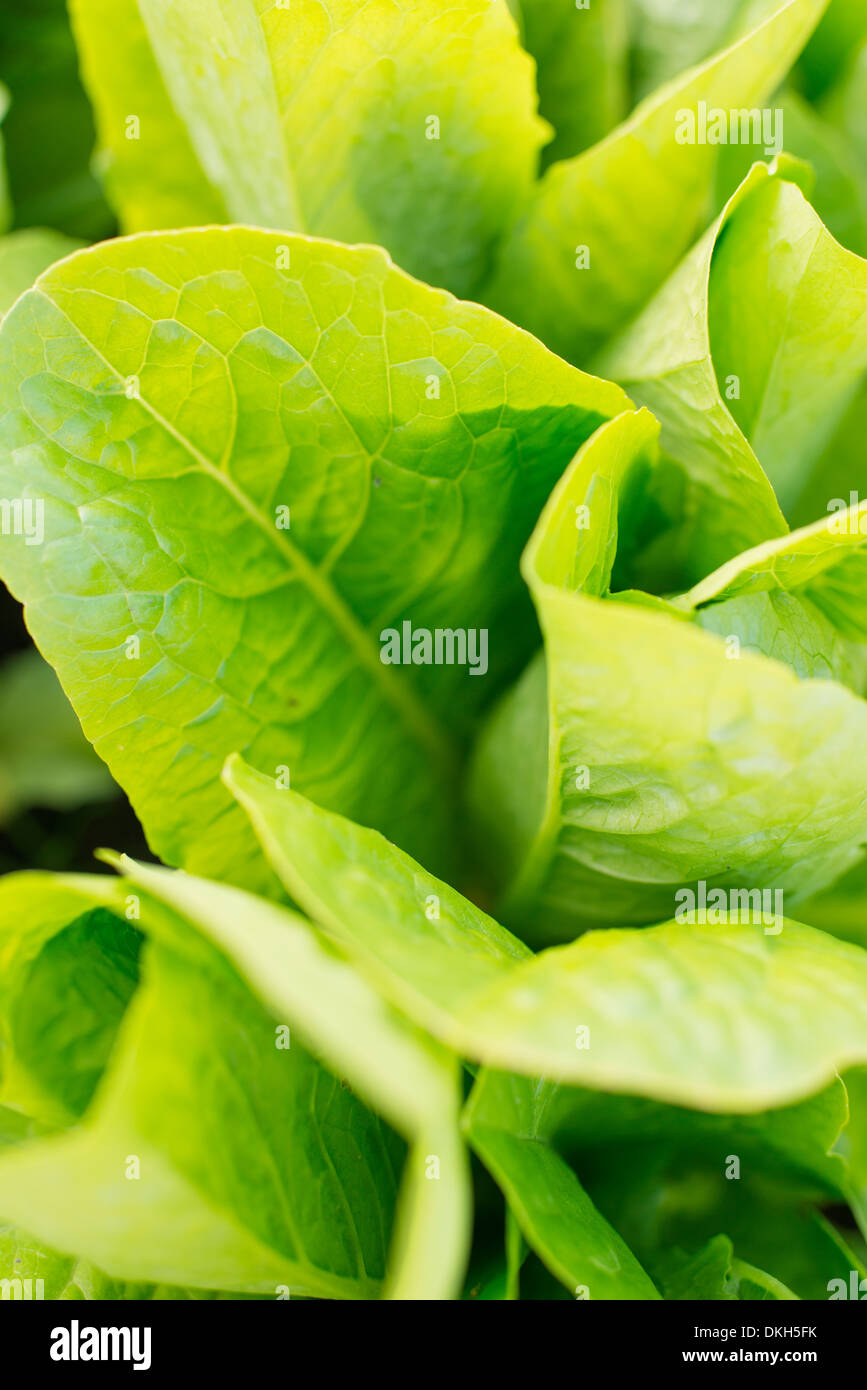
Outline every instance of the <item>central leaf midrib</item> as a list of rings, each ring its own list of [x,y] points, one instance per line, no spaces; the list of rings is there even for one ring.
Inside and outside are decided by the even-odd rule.
[[[447,777],[455,771],[455,754],[452,744],[439,724],[406,682],[399,679],[393,669],[383,664],[371,637],[338,591],[312,564],[304,552],[291,542],[285,532],[277,530],[229,474],[220,469],[151,405],[141,394],[135,398],[158,425],[181,446],[200,469],[222,486],[289,563],[293,571],[346,639],[348,646],[357,654],[361,668],[367,670],[374,684],[382,691],[384,700],[398,712],[405,727],[437,760],[437,766],[444,766]],[[126,379],[85,334],[70,316],[40,285],[33,290],[53,306],[121,384]]]

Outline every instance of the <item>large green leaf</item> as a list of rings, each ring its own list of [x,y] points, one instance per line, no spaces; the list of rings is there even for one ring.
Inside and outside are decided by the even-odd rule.
[[[813,464],[822,454],[867,371],[867,263],[836,244],[793,181],[761,178],[755,169],[723,215],[639,318],[602,356],[599,368],[624,383],[639,402],[650,407],[663,423],[662,447],[685,467],[691,467],[697,439],[717,458],[727,459],[732,479],[760,461],[787,515],[795,508]]]
[[[374,1103],[412,1141],[389,1283],[395,1297],[437,1297],[454,1293],[462,1277],[467,1218],[465,1160],[457,1133],[457,1095],[453,1066],[435,1046],[412,1033],[296,915],[226,887],[125,862],[132,885],[103,880],[10,879],[26,894],[76,892],[110,904],[123,903],[131,886],[150,936],[142,985],[128,1011],[103,1084],[83,1126],[69,1134],[20,1146],[0,1161],[0,1212],[55,1248],[85,1256],[112,1277],[263,1293],[281,1283],[323,1296],[370,1296],[384,1276],[400,1154],[395,1138],[298,1042],[298,1036]],[[127,1177],[128,1156],[139,1156],[141,1180]]]
[[[76,255],[49,271],[6,317],[0,335],[0,485],[5,496],[44,498],[46,543],[42,549],[13,534],[3,539],[0,568],[98,752],[129,795],[160,857],[253,886],[270,886],[243,820],[218,782],[222,761],[239,748],[275,776],[290,777],[315,798],[377,825],[431,863],[447,863],[456,739],[456,692],[466,712],[484,701],[533,640],[532,616],[524,608],[514,562],[548,490],[581,439],[626,402],[618,388],[576,372],[500,318],[408,279],[381,252],[246,229],[206,229],[116,241]],[[429,630],[490,629],[490,675],[477,681],[465,664],[412,665],[406,672],[384,663],[383,635],[404,623]]]
[[[406,270],[465,294],[486,274],[495,241],[530,187],[547,127],[537,116],[531,62],[522,51],[505,0],[466,0],[444,7],[432,0],[397,7],[389,0],[297,0],[277,6],[270,0],[184,0],[123,0],[124,24],[105,0],[74,0],[75,25],[87,82],[99,116],[101,140],[111,155],[109,188],[127,230],[225,220],[384,244]],[[129,114],[141,121],[129,139]],[[186,213],[177,218],[169,193]]]
[[[597,0],[590,6],[577,6],[574,0],[513,0],[524,45],[536,61],[541,115],[552,124],[555,135],[543,152],[545,164],[573,156],[603,138],[626,115],[628,108],[628,70],[629,0]]]
[[[712,604],[688,622],[691,599],[683,607],[646,596],[610,591],[621,531],[631,535],[647,472],[648,415],[641,413],[612,421],[581,451],[555,491],[524,557],[523,570],[536,599],[546,644],[545,666],[536,661],[495,713],[479,746],[471,789],[476,816],[493,865],[510,865],[501,912],[528,937],[541,942],[572,937],[581,926],[658,920],[674,914],[678,885],[696,883],[805,897],[858,861],[867,835],[859,755],[867,734],[867,704],[837,681],[846,671],[855,681],[861,645],[841,643],[833,670],[821,644],[837,632],[826,612],[857,618],[858,594],[834,591],[834,575],[863,573],[862,537],[805,534],[758,549],[755,575],[748,555],[723,570],[758,588],[779,585],[777,608],[762,594],[718,606],[724,616],[714,625]],[[780,659],[790,648],[797,648],[809,674],[839,678],[808,680]],[[826,606],[785,592],[789,572]],[[822,574],[822,566],[843,555],[847,561]],[[576,531],[576,513],[590,524]]]
[[[782,79],[824,10],[827,0],[785,0],[742,37],[697,69],[692,69],[648,98],[608,138],[576,158],[551,165],[506,240],[495,276],[485,290],[485,300],[528,328],[562,354],[579,363],[638,310],[670,274],[706,219],[719,145],[678,142],[679,112],[697,112],[699,102],[728,111],[759,107]]]
[[[739,923],[721,917],[693,925],[671,922],[648,929],[590,932],[577,942],[524,959],[483,914],[434,881],[372,832],[333,817],[233,760],[226,775],[250,815],[264,849],[287,888],[313,919],[334,935],[392,1002],[465,1057],[508,1070],[725,1113],[754,1111],[800,1099],[830,1081],[842,1066],[859,1064],[867,1053],[867,1018],[863,1005],[867,976],[867,952],[794,922],[780,921],[771,934],[745,910]],[[434,943],[441,929],[449,945],[453,967],[446,977]],[[440,922],[425,915],[438,898]]]

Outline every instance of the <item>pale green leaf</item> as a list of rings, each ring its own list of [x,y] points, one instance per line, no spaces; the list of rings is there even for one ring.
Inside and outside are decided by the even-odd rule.
[[[467,1163],[456,1125],[459,1097],[454,1061],[402,1023],[342,960],[323,947],[307,922],[287,910],[229,888],[123,860],[131,884],[102,879],[10,878],[6,892],[19,894],[19,915],[34,922],[28,936],[9,923],[9,945],[18,978],[33,950],[28,941],[48,930],[34,914],[40,891],[58,917],[71,896],[115,908],[132,902],[153,942],[145,958],[144,981],[129,1008],[99,1094],[80,1130],[17,1151],[29,1177],[26,1185],[0,1171],[0,1212],[56,1249],[84,1256],[114,1278],[266,1293],[281,1283],[322,1296],[373,1296],[385,1275],[400,1157],[395,1139],[301,1044],[359,1090],[410,1141],[387,1284],[394,1297],[452,1297],[462,1281],[468,1222]],[[57,1062],[57,1050],[36,1019],[30,1052],[41,1061],[37,1076]],[[58,1025],[75,1027],[83,1001],[57,990]],[[25,987],[7,972],[19,1016],[34,996],[32,967]],[[126,1177],[118,1152],[142,1156],[141,1186]],[[66,1200],[42,1201],[60,1163]],[[99,946],[89,923],[81,944],[82,971]],[[250,1108],[261,1116],[251,1130]]]
[[[569,938],[583,926],[660,920],[675,914],[679,885],[692,882],[755,891],[750,903],[772,913],[828,883],[858,860],[867,832],[862,790],[865,771],[857,756],[867,734],[867,704],[834,679],[808,680],[772,655],[779,630],[766,613],[763,652],[750,651],[734,626],[704,633],[677,605],[610,590],[620,522],[645,474],[649,416],[627,414],[600,430],[558,485],[524,557],[523,570],[536,599],[546,644],[546,673],[532,667],[497,712],[480,745],[471,788],[476,817],[493,863],[511,866],[500,914],[535,942]],[[825,541],[809,536],[790,540],[803,578],[826,563]],[[513,730],[534,723],[548,730],[547,747],[540,736],[516,747]],[[860,555],[857,538],[834,537],[844,554]],[[806,638],[817,641],[825,632],[818,609]],[[575,529],[576,507],[584,508],[590,525]],[[769,546],[766,584],[780,547]],[[813,576],[830,591],[831,577]]]
[[[457,1125],[459,1090],[454,1061],[432,1042],[410,1031],[343,961],[324,949],[309,926],[298,917],[232,888],[122,859],[121,866],[130,879],[191,922],[228,957],[257,997],[279,1018],[289,1017],[315,1054],[336,1073],[349,1076],[365,1098],[413,1145],[406,1163],[389,1283],[391,1298],[454,1297],[462,1277],[469,1222],[468,1173]]]
[[[867,263],[835,243],[790,176],[793,171],[783,163],[784,179],[762,178],[755,168],[717,223],[636,322],[601,356],[600,369],[625,384],[638,402],[650,407],[663,423],[662,447],[685,468],[691,468],[698,439],[740,485],[740,475],[762,466],[787,514],[793,511],[814,463],[822,454],[867,370]]]
[[[867,1015],[862,1007],[867,978],[867,953],[800,924],[782,920],[769,931],[746,911],[740,924],[712,913],[707,924],[668,923],[644,930],[592,931],[576,942],[525,960],[494,934],[489,919],[423,873],[381,840],[285,793],[234,761],[226,773],[251,817],[263,847],[287,888],[318,923],[341,941],[389,998],[453,1049],[472,1060],[527,1074],[720,1112],[750,1112],[798,1100],[828,1083],[843,1066],[859,1064],[867,1054]],[[453,961],[450,979],[442,977],[434,941],[441,924]],[[431,887],[440,899],[441,923],[424,918]],[[400,951],[400,930],[413,945]],[[379,875],[388,887],[376,894]]]
[[[531,954],[524,945],[448,884],[436,879],[378,833],[325,811],[292,790],[280,788],[236,757],[224,769],[224,782],[244,808],[271,862],[291,896],[316,921],[351,951],[399,1005],[434,1031],[447,1030],[456,1009]]]
[[[531,187],[547,127],[537,116],[531,61],[522,51],[505,0],[466,0],[444,7],[432,0],[397,6],[389,0],[295,0],[282,6],[270,0],[184,0],[123,0],[130,26],[106,21],[104,0],[75,0],[76,31],[85,56],[85,76],[99,114],[103,143],[113,152],[110,188],[128,230],[216,220],[215,203],[226,209],[226,220],[385,245],[401,266],[427,280],[467,294],[489,269],[494,243]],[[165,204],[168,191],[187,188],[182,220]],[[140,115],[140,134],[130,142],[125,127],[128,112]]]
[[[485,291],[485,300],[527,327],[563,355],[581,363],[645,303],[676,266],[706,219],[720,146],[678,142],[678,129],[689,134],[683,112],[697,120],[698,102],[728,110],[761,107],[788,70],[824,10],[827,0],[784,0],[748,32],[698,68],[691,69],[646,99],[612,135],[578,157],[550,166],[506,240],[496,273]]]
[[[224,201],[204,176],[182,121],[174,109],[153,54],[137,0],[69,0],[70,17],[80,58],[82,77],[93,105],[99,143],[97,168],[125,232],[228,221]]]
[[[245,229],[206,229],[117,240],[78,254],[46,273],[6,318],[0,331],[1,488],[5,496],[45,499],[45,545],[31,547],[24,536],[3,537],[0,571],[24,606],[36,642],[56,670],[91,742],[127,792],[155,850],[166,860],[251,886],[272,889],[242,817],[218,782],[222,762],[235,749],[322,802],[380,827],[433,865],[449,862],[454,769],[463,729],[455,726],[456,694],[467,716],[487,699],[534,640],[514,563],[544,498],[578,443],[626,401],[620,389],[579,373],[489,311],[420,285],[396,269],[382,252]],[[405,624],[426,630],[490,630],[488,678],[475,680],[466,663],[397,669],[383,662],[385,634]]]

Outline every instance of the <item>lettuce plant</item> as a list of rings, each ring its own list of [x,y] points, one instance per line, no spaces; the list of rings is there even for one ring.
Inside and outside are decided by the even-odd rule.
[[[0,1278],[40,1279],[50,1299],[329,1298],[827,1299],[867,1287],[867,499],[861,497],[867,369],[866,161],[859,121],[867,27],[851,0],[702,0],[685,16],[663,0],[467,0],[463,3],[326,0],[70,0],[71,20],[100,143],[94,165],[125,236],[81,246],[71,216],[0,239],[0,570],[37,644],[1,705],[5,796],[88,800],[113,777],[140,817],[155,863],[105,849],[101,872],[7,874],[0,892]],[[676,138],[684,116],[717,110],[753,135],[742,146]],[[767,101],[795,134],[780,150],[753,149]],[[47,742],[39,760],[25,734],[43,699]],[[49,732],[56,721],[69,745],[60,764]]]

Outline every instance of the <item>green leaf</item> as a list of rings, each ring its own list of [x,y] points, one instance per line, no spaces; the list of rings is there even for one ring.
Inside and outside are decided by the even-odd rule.
[[[0,134],[0,233],[5,233],[8,229],[11,219],[11,214],[5,158],[5,142],[1,131]],[[7,90],[0,82],[0,123],[4,120],[8,109],[9,95]]]
[[[249,817],[261,845],[288,892],[317,923],[340,940],[396,1004],[433,1031],[448,1034],[452,1017],[465,999],[470,1001],[530,954],[529,949],[458,892],[431,875],[376,832],[329,813],[288,788],[280,788],[236,757],[228,760],[223,780]]]
[[[852,55],[867,38],[867,12],[860,0],[832,0],[800,59],[799,68],[804,78],[807,92],[811,99],[817,98],[839,79]]]
[[[5,156],[5,139],[0,132],[0,233],[6,233],[11,220],[11,214]],[[0,122],[4,121],[8,110],[9,100],[9,94],[6,87],[0,82]]]
[[[767,656],[731,645],[733,638],[701,631],[677,605],[608,590],[613,576],[621,515],[632,528],[647,468],[646,444],[653,427],[647,414],[626,415],[604,427],[579,455],[558,485],[524,556],[523,569],[537,604],[546,644],[546,673],[533,666],[499,707],[479,746],[471,787],[473,808],[492,863],[509,864],[513,877],[504,886],[501,916],[536,942],[567,939],[585,925],[662,920],[675,912],[682,883],[761,891],[768,911],[772,890],[785,899],[807,896],[857,862],[867,835],[861,790],[865,773],[856,756],[867,735],[867,704],[833,680],[805,680],[773,656],[778,627],[766,624]],[[817,573],[833,553],[830,538],[808,534],[758,552],[770,565],[791,546],[795,572],[832,595],[833,572]],[[845,536],[833,538],[856,565],[860,550]],[[722,573],[752,575],[749,555]],[[834,611],[858,605],[842,588]],[[541,731],[517,744],[515,729]],[[818,609],[810,638],[822,631]],[[771,582],[768,565],[756,585]],[[576,531],[576,514],[590,524]]]
[[[82,1115],[92,1098],[115,1043],[117,1032],[138,981],[139,934],[130,926],[123,927],[112,914],[98,910],[79,917],[44,946],[9,1011],[9,1034],[17,1065],[26,1069],[40,1086],[73,1116]]]
[[[626,402],[618,388],[578,373],[489,311],[424,287],[396,270],[382,252],[245,229],[208,229],[116,241],[81,253],[48,272],[5,319],[0,337],[0,400],[4,416],[0,485],[5,495],[44,498],[46,545],[39,553],[19,535],[3,538],[0,566],[44,655],[56,669],[89,739],[129,795],[154,848],[164,860],[272,890],[242,818],[217,780],[225,756],[240,748],[259,766],[392,835],[433,865],[449,862],[453,771],[462,730],[455,728],[456,692],[468,715],[531,647],[534,629],[515,574],[515,560],[545,495],[579,441]],[[492,630],[489,681],[473,680],[467,665],[441,664],[400,671],[384,663],[383,637],[404,623],[417,628]]]
[[[807,599],[827,616],[834,629],[861,643],[867,638],[867,624],[863,610],[863,597],[867,590],[867,501],[842,509],[787,536],[767,542],[741,554],[695,585],[688,593],[671,601],[684,612],[711,611],[717,605],[726,609],[733,600],[763,594],[779,594]]]
[[[846,130],[842,119],[832,119],[826,107],[814,108],[795,90],[787,90],[775,99],[781,113],[787,153],[810,164],[815,175],[815,185],[810,194],[810,201],[831,234],[848,249],[863,257],[867,251],[867,168],[863,167],[854,141]],[[718,179],[723,201],[731,188],[745,176],[754,162],[765,158],[764,144],[729,145],[721,152]]]
[[[844,1195],[851,1181],[850,1164],[839,1148],[850,1119],[848,1085],[837,1079],[818,1095],[782,1108],[742,1114],[721,1114],[663,1104],[651,1099],[584,1089],[485,1069],[478,1074],[470,1108],[471,1123],[492,1124],[551,1145],[578,1168],[601,1170],[624,1148],[636,1156],[642,1148],[723,1172],[733,1152],[739,1158],[744,1172],[758,1172],[773,1177],[782,1192],[794,1187],[831,1200]]]
[[[82,1127],[65,1136],[24,1146],[0,1162],[0,1212],[56,1249],[81,1255],[115,1278],[265,1293],[282,1284],[321,1296],[373,1296],[384,1276],[401,1151],[395,1137],[298,1043],[298,1037],[373,1102],[412,1143],[401,1194],[388,1286],[395,1297],[452,1297],[462,1280],[468,1217],[466,1163],[457,1128],[458,1093],[452,1060],[401,1022],[297,915],[223,886],[122,861],[136,894],[111,880],[31,878],[21,890],[77,891],[110,905],[135,902],[150,938],[142,984],[130,1006],[104,1081]],[[141,1185],[127,1177],[128,1155],[140,1157]],[[431,1161],[439,1162],[438,1180],[431,1180]]]
[[[329,1297],[372,1297],[385,1270],[385,1238],[395,1195],[378,1125],[364,1122],[360,1108],[302,1052],[277,1053],[271,1019],[230,977],[193,975],[173,953],[149,950],[146,980],[131,1009],[116,1063],[103,1085],[98,1110],[80,1131],[8,1154],[0,1163],[0,1206],[9,1219],[63,1251],[76,1251],[115,1277],[272,1293],[281,1282],[298,1292]],[[126,1176],[137,1159],[142,1177]],[[135,1066],[135,1056],[147,1056],[147,1066]]]
[[[628,0],[595,0],[591,6],[578,7],[573,0],[514,0],[523,44],[536,61],[541,115],[551,124],[556,135],[543,152],[544,164],[573,156],[600,140],[625,117],[628,109],[627,71],[629,24]]]
[[[562,355],[581,363],[644,304],[670,274],[705,221],[718,155],[718,145],[677,143],[678,128],[689,133],[681,113],[696,114],[700,100],[726,110],[759,107],[779,83],[811,33],[827,0],[785,0],[735,43],[646,99],[610,137],[576,158],[551,165],[505,242],[496,273],[485,290],[485,300],[535,333]],[[590,259],[577,254],[585,247]]]
[[[381,0],[358,6],[354,0],[295,0],[283,6],[268,0],[240,0],[228,7],[215,0],[187,0],[182,7],[165,0],[123,0],[131,24],[120,35],[115,6],[105,25],[106,0],[75,0],[76,33],[83,52],[85,77],[100,117],[101,141],[113,153],[109,186],[127,230],[178,225],[163,202],[169,190],[182,190],[190,174],[185,223],[226,220],[385,245],[408,271],[461,293],[469,293],[487,272],[496,240],[530,188],[547,127],[537,116],[531,63],[520,47],[505,0],[466,0],[444,7],[430,0],[403,7]],[[139,134],[124,147],[129,112],[140,115]],[[168,145],[172,148],[165,176],[160,161]],[[225,208],[226,218],[214,219],[214,202]]]
[[[842,1066],[859,1064],[867,1052],[863,991],[867,985],[867,953],[795,922],[781,921],[769,933],[745,911],[742,923],[714,919],[690,926],[671,921],[644,931],[592,931],[573,944],[522,959],[489,919],[370,832],[328,814],[290,792],[278,790],[233,759],[225,774],[251,818],[264,849],[284,884],[314,920],[340,941],[386,996],[454,1050],[475,1061],[526,1074],[722,1112],[750,1112],[800,1099],[828,1083]],[[452,972],[444,978],[434,943],[440,931],[449,942]],[[440,922],[424,917],[429,897],[439,898]]]
[[[730,221],[770,183],[803,177],[803,171],[784,159],[773,166],[754,166],[710,230],[695,246],[634,325],[608,347],[600,359],[605,371],[635,382],[634,391],[641,404],[648,406],[662,423],[661,443],[667,472],[676,477],[676,506],[669,505],[669,523],[658,545],[676,556],[674,573],[664,573],[660,582],[669,590],[698,579],[739,552],[788,530],[771,485],[752,447],[734,421],[713,363],[708,316],[715,245]],[[653,571],[642,588],[653,582]]]
[[[730,402],[731,412],[761,461],[786,512],[795,504],[810,466],[827,443],[867,370],[867,262],[839,247],[799,191],[789,183],[764,186],[730,223],[716,251],[710,289],[709,322],[712,357],[719,382],[738,376],[741,394]]]
[[[550,1271],[577,1297],[599,1299],[655,1299],[659,1296],[653,1284],[620,1237],[595,1208],[572,1171],[548,1143],[537,1122],[540,1117],[530,1102],[522,1116],[515,1113],[505,1097],[484,1084],[488,1074],[483,1072],[483,1080],[476,1084],[465,1114],[465,1130],[473,1147],[502,1189],[525,1238]],[[516,1079],[518,1087],[530,1097],[534,1083]]]
[[[239,1300],[245,1297],[235,1292],[219,1292],[137,1282],[113,1280],[86,1260],[60,1254],[15,1227],[0,1227],[0,1283],[7,1278],[11,1282],[10,1297],[28,1299],[39,1298],[51,1301],[129,1301]],[[23,1282],[19,1291],[14,1284],[15,1279]]]
[[[847,65],[835,85],[825,96],[819,108],[823,116],[847,142],[857,167],[863,198],[867,181],[867,135],[864,128],[863,111],[867,81],[867,16],[861,11],[857,21],[860,27],[860,42],[846,51]]]
[[[97,758],[83,736],[77,720],[53,672],[36,651],[31,650],[9,657],[0,669],[0,822],[7,823],[22,807],[39,806],[70,808],[112,797],[115,788],[106,768]]]
[[[792,512],[792,525],[803,526],[823,514],[853,504],[867,495],[867,468],[864,457],[863,442],[867,428],[867,377],[860,391],[855,395],[824,452],[814,465],[811,474]]]
[[[480,1072],[465,1114],[466,1133],[526,1223],[533,1248],[556,1274],[556,1252],[577,1235],[581,1252],[580,1234],[568,1220],[569,1204],[561,1201],[552,1207],[550,1194],[558,1188],[582,1192],[577,1176],[587,1172],[593,1181],[611,1168],[628,1170],[623,1184],[628,1188],[631,1169],[655,1168],[663,1155],[684,1173],[699,1165],[711,1173],[731,1173],[732,1157],[739,1158],[738,1181],[757,1173],[774,1177],[779,1194],[798,1182],[832,1198],[844,1191],[848,1176],[843,1158],[831,1152],[848,1120],[846,1091],[839,1081],[815,1098],[783,1110],[740,1116],[725,1116],[669,1107],[651,1101],[577,1089],[487,1070]],[[652,1238],[640,1237],[647,1250],[645,1266],[666,1298],[795,1297],[772,1279],[733,1260],[730,1242],[688,1255],[654,1247]],[[603,1297],[596,1282],[590,1282],[590,1297]],[[595,1229],[610,1228],[596,1210]],[[544,1166],[549,1175],[544,1182],[533,1171]],[[584,1206],[592,1205],[582,1191]]]
[[[69,29],[65,0],[29,0],[25,8],[13,0],[0,0],[0,71],[11,92],[12,104],[3,129],[16,227],[51,227],[72,237],[93,240],[112,234],[113,218],[89,166],[95,138],[91,110],[79,78],[76,50]],[[116,6],[112,14],[113,31],[123,22]]]
[[[110,1054],[137,977],[138,935],[131,927],[95,906],[92,898],[71,880],[36,874],[6,875],[0,882],[0,1105],[12,1106],[48,1125],[67,1124],[86,1109]]]
[[[692,1167],[677,1152],[639,1149],[631,1155],[624,1146],[618,1155],[609,1152],[586,1180],[594,1199],[658,1279],[663,1283],[672,1249],[698,1252],[723,1229],[732,1243],[738,1263],[752,1266],[744,1275],[755,1283],[759,1271],[765,1272],[765,1297],[769,1277],[800,1299],[828,1300],[838,1278],[848,1287],[852,1270],[860,1277],[864,1266],[853,1248],[811,1203],[810,1194],[780,1192],[778,1180],[759,1175],[729,1181],[722,1172]]]
[[[687,8],[680,0],[631,0],[631,57],[634,81],[639,96],[644,97],[661,85],[677,77],[738,37],[744,26],[737,23],[747,11],[771,12],[777,0],[766,0],[763,5],[750,4],[750,0],[692,0]]]
[[[304,920],[231,888],[122,859],[121,866],[132,881],[175,910],[226,954],[252,991],[279,1017],[288,1016],[316,1055],[337,1073],[348,1075],[364,1096],[412,1145],[404,1175],[396,1241],[389,1282],[390,1297],[404,1299],[450,1297],[455,1295],[463,1272],[469,1221],[468,1173],[456,1122],[460,1096],[456,1065],[437,1045],[408,1029],[342,960],[330,955]]]
[[[826,1090],[794,1106],[748,1115],[714,1115],[498,1074],[481,1073],[472,1099],[478,1112],[508,1114],[510,1126],[520,1133],[531,1128],[574,1165],[594,1201],[627,1239],[667,1298],[671,1297],[678,1247],[699,1262],[708,1254],[708,1277],[729,1274],[728,1264],[701,1248],[722,1229],[733,1239],[736,1255],[730,1273],[750,1287],[737,1293],[740,1297],[780,1297],[774,1281],[781,1281],[802,1298],[828,1297],[828,1281],[860,1265],[856,1255],[818,1210],[827,1203],[840,1221],[843,1200],[859,1215],[864,1129],[860,1090],[863,1070],[846,1072],[846,1086],[837,1080]],[[683,1275],[683,1287],[696,1290],[700,1269]],[[740,1269],[743,1262],[761,1269]]]
[[[755,169],[714,227],[633,326],[601,358],[601,370],[624,383],[639,402],[650,407],[663,423],[663,448],[686,468],[691,458],[690,441],[697,437],[729,466],[730,477],[759,460],[787,514],[793,510],[813,464],[821,456],[867,370],[867,263],[836,244],[793,181],[761,178]]]
[[[772,1276],[734,1257],[731,1241],[723,1235],[714,1238],[700,1251],[687,1255],[680,1251],[673,1251],[656,1265],[656,1272],[666,1300],[730,1301],[734,1300],[785,1301],[797,1300],[797,1296]]]
[[[226,205],[203,173],[184,126],[172,104],[150,45],[138,0],[69,0],[70,17],[80,60],[83,81],[92,102],[99,141],[97,168],[124,230],[131,233],[165,227],[228,221]]]
[[[479,1125],[468,1130],[474,1148],[505,1192],[523,1233],[552,1274],[579,1297],[606,1300],[655,1299],[659,1296],[654,1286],[620,1237],[597,1211],[572,1172],[557,1154],[531,1137],[517,1136],[504,1129]]]

